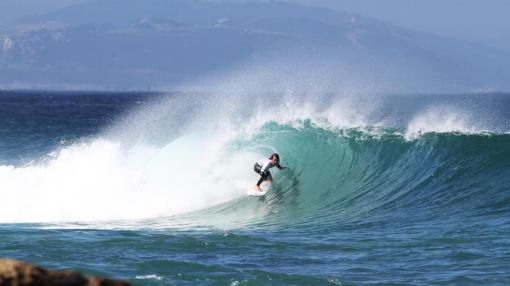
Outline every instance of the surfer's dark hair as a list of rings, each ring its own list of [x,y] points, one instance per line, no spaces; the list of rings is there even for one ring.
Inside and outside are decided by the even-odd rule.
[[[278,153],[273,153],[270,157],[270,159],[275,158],[276,158],[276,159],[278,163],[280,159]]]

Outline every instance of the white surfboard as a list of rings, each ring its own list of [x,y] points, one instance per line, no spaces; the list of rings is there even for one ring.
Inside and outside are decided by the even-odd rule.
[[[264,196],[267,192],[268,190],[261,189],[261,191],[256,190],[256,188],[250,188],[249,190],[248,188],[247,195],[252,196]]]
[[[264,182],[260,186],[260,190],[262,191],[258,191],[255,186],[251,187],[247,190],[247,194],[251,196],[263,196],[269,191],[269,187],[270,185]]]

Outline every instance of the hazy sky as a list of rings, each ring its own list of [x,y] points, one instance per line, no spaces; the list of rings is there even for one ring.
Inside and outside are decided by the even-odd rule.
[[[350,11],[361,15],[380,19],[407,28],[433,33],[439,35],[458,38],[485,44],[491,46],[510,51],[510,18],[508,14],[510,10],[510,0],[490,0],[486,1],[480,0],[282,0],[288,2],[301,3],[309,5],[318,5],[341,11]],[[0,24],[4,24],[22,16],[48,12],[67,5],[91,0],[0,0]],[[146,0],[147,5],[150,5],[150,1]],[[216,2],[224,0],[211,0]],[[253,0],[257,1],[268,1],[266,0]],[[249,0],[237,0],[240,1],[251,1]]]
[[[65,6],[87,1],[88,0],[0,0],[0,24],[5,24],[14,20],[21,17],[30,15],[47,13],[61,8]]]
[[[418,0],[292,0],[288,2],[297,2],[312,5],[319,5],[342,11],[350,11],[362,15],[380,19],[407,28],[433,33],[439,35],[458,38],[481,43],[510,51],[510,0]]]

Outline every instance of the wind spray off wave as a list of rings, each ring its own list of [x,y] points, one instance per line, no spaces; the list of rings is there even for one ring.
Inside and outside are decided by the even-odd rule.
[[[500,168],[504,172],[509,168],[496,157],[506,155],[507,129],[504,112],[478,105],[475,109],[466,100],[459,102],[450,98],[391,98],[349,97],[332,94],[294,94],[286,95],[270,93],[257,96],[237,94],[176,94],[160,98],[117,119],[114,124],[88,139],[61,147],[50,154],[27,164],[0,166],[0,186],[5,192],[3,198],[6,206],[0,212],[0,221],[5,223],[24,222],[82,222],[160,218],[157,223],[163,226],[172,225],[175,215],[204,210],[191,216],[187,224],[215,224],[208,210],[238,222],[231,225],[244,225],[256,222],[276,223],[313,221],[319,211],[325,218],[324,225],[346,217],[356,218],[392,203],[410,203],[403,199],[423,192],[446,165],[454,169],[465,160],[479,162],[468,149],[496,143],[498,154],[487,156],[495,162],[487,169]],[[254,185],[257,178],[251,169],[254,161],[273,152],[279,152],[285,165],[292,167],[288,173],[281,173],[268,200],[280,206],[268,212],[254,213],[243,198],[247,186]],[[433,114],[444,105],[451,106],[440,113],[447,118],[457,118],[446,129]],[[465,128],[456,122],[468,122],[474,116],[467,111],[477,111],[478,127]],[[483,189],[490,183],[484,172],[472,174],[481,181]],[[438,187],[461,189],[460,181]],[[495,96],[489,106],[497,105],[505,99]],[[24,210],[20,212],[19,202],[23,202]],[[215,211],[218,206],[229,211]],[[401,101],[409,102],[405,105],[394,104]],[[430,209],[425,205],[420,205],[419,209]],[[484,161],[473,165],[474,170]],[[466,132],[472,135],[458,135]],[[425,196],[425,201],[433,198]]]

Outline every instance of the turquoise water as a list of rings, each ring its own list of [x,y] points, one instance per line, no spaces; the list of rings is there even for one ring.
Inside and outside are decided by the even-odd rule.
[[[190,95],[9,93],[1,95],[0,188],[3,195],[3,206],[0,211],[0,256],[19,259],[56,269],[75,269],[90,274],[121,278],[138,285],[504,285],[510,278],[510,98],[506,95],[404,96],[365,101],[333,96],[313,97],[299,94],[297,102],[274,96],[272,108],[264,105],[265,99],[227,105],[217,98]],[[272,171],[275,181],[267,195],[259,198],[246,196],[246,191],[258,180],[252,169],[253,161],[277,151],[288,170]]]

